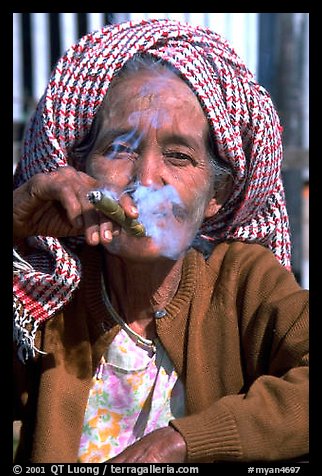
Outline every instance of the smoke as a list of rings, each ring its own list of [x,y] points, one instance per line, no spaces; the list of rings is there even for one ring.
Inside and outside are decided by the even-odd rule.
[[[166,185],[160,188],[157,188],[138,185],[132,195],[134,201],[138,209],[139,215],[139,220],[144,226],[148,235],[160,249],[160,254],[171,259],[177,259],[184,250],[182,248],[187,239],[187,225],[185,220],[187,213],[183,204],[175,188],[170,185]]]
[[[118,202],[121,195],[126,193],[130,195],[138,210],[139,215],[137,220],[145,227],[146,236],[151,239],[158,249],[160,255],[174,260],[179,258],[191,245],[196,234],[196,223],[193,218],[194,214],[188,213],[187,209],[183,203],[178,193],[174,187],[170,185],[165,185],[161,188],[157,188],[152,186],[144,186],[137,182],[128,187],[120,194],[105,187],[101,189],[104,195]],[[115,242],[113,246],[118,246]]]

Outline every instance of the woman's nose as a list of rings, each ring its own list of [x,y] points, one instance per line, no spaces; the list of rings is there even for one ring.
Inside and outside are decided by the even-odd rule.
[[[164,185],[164,182],[162,178],[162,162],[159,157],[157,153],[150,152],[141,154],[136,163],[135,178],[139,181],[141,185],[149,187],[158,187]]]

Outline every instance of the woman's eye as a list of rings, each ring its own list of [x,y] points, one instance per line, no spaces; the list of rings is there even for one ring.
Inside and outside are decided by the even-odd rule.
[[[164,156],[173,164],[177,166],[186,166],[190,164],[194,166],[198,163],[196,161],[194,158],[187,154],[181,152],[175,151],[168,151],[164,153]]]
[[[125,144],[114,143],[111,145],[105,150],[104,155],[110,159],[117,158],[131,158],[137,155],[134,149],[130,146]]]

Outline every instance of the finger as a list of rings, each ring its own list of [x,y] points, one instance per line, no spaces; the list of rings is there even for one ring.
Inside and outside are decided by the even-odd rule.
[[[75,190],[66,184],[62,184],[59,191],[59,199],[62,205],[66,212],[68,219],[72,226],[76,226],[77,228],[81,228],[84,226],[83,215],[84,210],[82,205],[81,194],[80,188]]]
[[[99,212],[95,210],[89,210],[83,214],[84,226],[84,235],[87,243],[92,246],[96,246],[100,243],[104,245],[108,245],[112,241],[114,237],[119,236],[121,228],[116,224]]]
[[[62,206],[71,225],[79,228],[83,225],[82,216],[83,209],[86,209],[85,197],[89,187],[96,183],[93,178],[79,173],[71,167],[62,167],[48,174],[38,174],[31,179],[29,192],[31,197],[45,201],[51,200],[59,202]]]
[[[100,243],[104,244],[108,244],[112,241],[113,237],[113,233],[115,230],[115,224],[105,215],[101,212],[95,208],[88,198],[87,191],[85,196],[81,191],[79,198],[79,202],[81,203],[82,211],[82,216],[84,227],[85,232],[84,232],[87,243],[94,246]]]
[[[100,241],[103,245],[107,245],[112,242],[113,238],[119,234],[119,230],[115,228],[117,227],[116,226],[104,217],[104,218],[101,219],[101,221],[99,229],[100,237]]]
[[[123,209],[126,215],[131,218],[137,218],[138,216],[138,210],[134,203],[132,198],[127,194],[123,194],[119,199],[119,203]]]
[[[62,188],[62,198],[63,206],[65,206],[69,220],[74,226],[81,227],[86,226],[86,220],[83,220],[86,216],[92,220],[97,217],[94,212],[90,212],[93,208],[88,199],[87,194],[89,190],[97,185],[96,180],[82,172],[77,172],[76,176],[72,177],[74,181],[72,191],[69,188],[69,182],[67,186],[64,184]]]
[[[89,245],[94,246],[98,245],[100,241],[100,222],[99,213],[94,209],[88,209],[82,212],[82,217],[84,224],[84,234],[86,241]]]

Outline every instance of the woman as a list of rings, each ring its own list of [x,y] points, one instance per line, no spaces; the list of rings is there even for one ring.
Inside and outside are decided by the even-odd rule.
[[[16,360],[18,401],[17,417],[24,421],[17,461],[48,462],[198,462],[275,460],[297,457],[307,453],[307,292],[301,289],[290,272],[288,223],[280,172],[282,153],[279,119],[268,95],[225,42],[209,30],[166,20],[112,25],[84,38],[59,61],[26,133],[24,154],[16,171],[14,197],[15,274],[14,289],[15,338],[19,356],[26,364]],[[135,219],[144,226],[145,236],[135,237],[99,210],[87,199],[97,190],[107,193],[121,205],[128,220]]]

